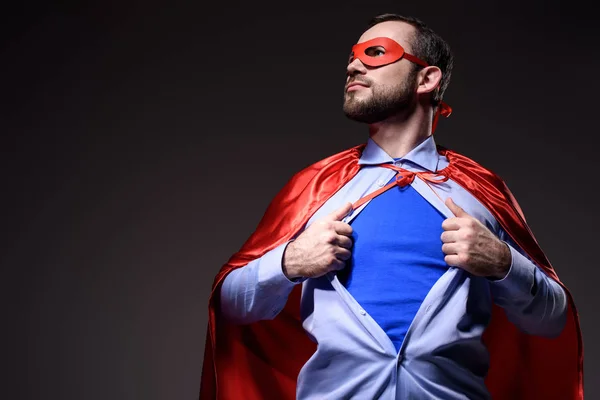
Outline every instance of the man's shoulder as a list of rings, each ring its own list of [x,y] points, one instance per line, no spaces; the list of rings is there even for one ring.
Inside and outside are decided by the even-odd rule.
[[[449,161],[464,161],[472,165],[476,165],[483,168],[483,166],[472,158],[458,151],[442,145],[436,143],[436,146],[438,153],[448,158]]]
[[[362,143],[330,155],[315,162],[311,163],[294,174],[293,178],[309,175],[314,175],[320,172],[327,171],[333,173],[339,170],[344,166],[358,161],[366,144]]]
[[[525,221],[525,217],[519,204],[506,182],[496,173],[490,169],[483,166],[478,162],[469,157],[438,145],[438,152],[447,157],[449,162],[448,169],[448,175],[480,200],[487,199],[485,203],[492,207],[495,203],[497,199],[503,199],[507,204],[511,204],[522,220]],[[497,212],[503,212],[502,207],[493,207]]]
[[[468,173],[471,175],[477,175],[489,181],[500,184],[504,184],[504,180],[494,171],[469,156],[466,155],[438,144],[437,147],[438,153],[448,158],[449,166],[453,169]]]

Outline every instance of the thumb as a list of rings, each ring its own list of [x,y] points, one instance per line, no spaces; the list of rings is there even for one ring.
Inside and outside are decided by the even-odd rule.
[[[343,206],[335,210],[327,216],[325,218],[333,221],[341,221],[352,209],[352,203],[348,202],[346,202]]]
[[[450,197],[448,197],[445,202],[446,205],[452,212],[456,217],[465,217],[470,216],[467,212],[455,203],[454,202]]]

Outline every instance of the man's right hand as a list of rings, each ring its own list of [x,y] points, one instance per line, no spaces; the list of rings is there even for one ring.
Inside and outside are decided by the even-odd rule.
[[[345,265],[345,261],[351,257],[351,249],[353,244],[351,236],[353,231],[351,226],[341,220],[352,210],[352,203],[348,203],[321,219],[313,223],[293,241],[288,244],[284,253],[282,266],[284,274],[288,279],[303,278],[317,278],[331,271],[342,269]]]

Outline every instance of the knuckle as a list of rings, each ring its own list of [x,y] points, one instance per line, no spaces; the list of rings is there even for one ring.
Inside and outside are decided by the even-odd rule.
[[[333,232],[329,231],[328,231],[323,234],[324,241],[327,243],[332,244],[333,244],[335,240],[335,235]]]

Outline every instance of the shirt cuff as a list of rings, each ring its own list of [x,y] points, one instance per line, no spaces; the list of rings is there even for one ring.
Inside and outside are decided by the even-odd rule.
[[[264,254],[261,260],[261,265],[258,271],[258,282],[268,282],[275,286],[286,286],[291,287],[303,281],[305,279],[299,279],[291,280],[287,278],[283,272],[282,264],[283,260],[283,255],[286,248],[290,241],[288,241]]]
[[[511,265],[508,272],[504,278],[497,280],[491,280],[490,284],[494,290],[495,295],[508,299],[517,297],[518,298],[533,295],[532,291],[535,286],[535,272],[536,266],[527,258],[520,253],[509,244],[505,242],[509,247],[511,254]]]

